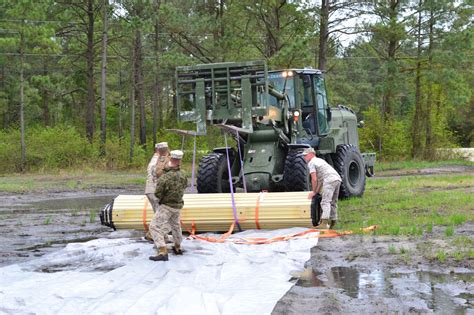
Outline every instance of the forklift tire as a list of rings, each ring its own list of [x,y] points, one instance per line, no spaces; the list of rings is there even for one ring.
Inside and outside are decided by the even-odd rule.
[[[310,190],[310,184],[309,171],[306,162],[300,152],[296,151],[289,151],[285,161],[285,165],[284,170],[283,179],[286,191],[306,191]]]
[[[359,197],[364,194],[366,178],[364,161],[358,149],[354,145],[348,144],[338,146],[335,154],[332,154],[332,158],[334,167],[341,177],[342,181],[339,193],[339,198],[347,198],[356,196]]]
[[[213,152],[209,154],[202,157],[199,164],[199,168],[197,176],[197,189],[198,193],[226,193],[230,192],[230,188],[228,176],[228,170],[226,156],[227,155],[220,153]]]

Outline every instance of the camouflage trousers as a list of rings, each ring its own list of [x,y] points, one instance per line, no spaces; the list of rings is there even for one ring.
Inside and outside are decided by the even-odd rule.
[[[165,205],[160,205],[153,218],[150,224],[149,230],[152,237],[157,248],[163,247],[167,246],[165,241],[168,234],[171,230],[175,245],[180,245],[182,241],[182,232],[180,224],[180,209],[173,208]]]
[[[147,193],[146,196],[147,197],[149,202],[152,207],[154,213],[155,213],[159,206],[159,201],[157,197],[156,197],[154,193]]]
[[[321,204],[322,212],[322,219],[337,220],[337,205],[339,190],[341,183],[340,181],[332,181],[330,182],[323,182],[322,192],[321,196],[322,196]]]

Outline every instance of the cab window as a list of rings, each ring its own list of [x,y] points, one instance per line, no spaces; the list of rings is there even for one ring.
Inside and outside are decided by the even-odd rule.
[[[317,107],[317,111],[318,125],[320,134],[327,134],[329,130],[329,127],[327,119],[327,113],[326,109],[328,108],[327,97],[325,91],[324,81],[322,78],[315,76],[314,79],[314,88],[316,95]]]
[[[289,105],[290,109],[295,107],[294,80],[294,77],[290,77],[286,78],[283,77],[281,72],[276,73],[270,73],[268,77],[270,85],[274,88],[280,92],[288,94],[290,104]],[[269,95],[269,105],[280,107],[278,99],[271,95]]]

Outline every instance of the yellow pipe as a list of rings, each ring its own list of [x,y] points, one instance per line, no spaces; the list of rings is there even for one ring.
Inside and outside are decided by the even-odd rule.
[[[235,201],[238,220],[242,229],[256,229],[258,224],[261,229],[275,229],[293,227],[312,227],[310,207],[312,201],[307,198],[308,192],[271,192],[267,193],[235,193]],[[193,222],[197,231],[226,231],[234,220],[231,198],[231,194],[184,194],[184,206],[181,212],[181,221],[189,228]],[[145,195],[118,195],[113,202],[105,207],[101,213],[102,224],[119,229],[144,229],[144,207],[145,209],[146,223],[149,224],[153,216],[153,211]],[[259,204],[257,212],[257,202]]]

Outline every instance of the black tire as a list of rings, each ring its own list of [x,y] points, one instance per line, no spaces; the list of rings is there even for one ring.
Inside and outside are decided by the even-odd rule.
[[[294,151],[289,151],[285,161],[283,179],[286,191],[306,191],[310,190],[310,186],[309,171],[306,162],[300,152]]]
[[[366,166],[366,169],[365,173],[367,177],[374,177],[375,175],[374,171],[374,167],[372,166]]]
[[[348,144],[337,146],[336,153],[332,155],[332,158],[335,170],[340,174],[342,181],[339,194],[339,198],[347,198],[355,196],[361,197],[364,194],[366,178],[365,173],[365,166],[361,155],[358,149],[354,145]]]
[[[200,161],[197,177],[197,187],[198,193],[226,193],[230,192],[230,187],[229,182],[227,162],[226,155],[224,154],[214,152],[204,156]]]

